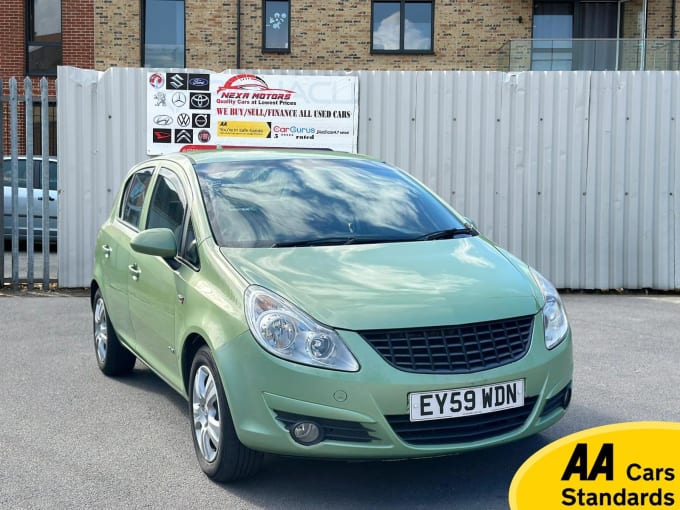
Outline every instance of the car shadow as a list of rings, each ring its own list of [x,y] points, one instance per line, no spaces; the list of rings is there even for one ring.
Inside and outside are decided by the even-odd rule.
[[[358,462],[315,460],[268,456],[262,469],[254,478],[233,484],[221,486],[225,492],[235,494],[257,507],[276,508],[287,506],[284,502],[294,502],[296,508],[457,508],[469,510],[480,509],[488,510],[508,508],[508,492],[513,476],[526,459],[546,445],[569,434],[595,426],[616,421],[583,406],[573,405],[562,421],[542,433],[513,443],[452,456],[414,460],[371,462]]]
[[[113,381],[141,391],[155,394],[163,397],[183,414],[188,414],[187,401],[170,386],[153,372],[153,371],[139,361],[137,361],[135,367],[131,373],[124,376],[116,377]]]

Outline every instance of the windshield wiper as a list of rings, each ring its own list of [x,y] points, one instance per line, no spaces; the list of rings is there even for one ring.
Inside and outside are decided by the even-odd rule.
[[[283,241],[274,243],[270,246],[274,248],[281,247],[296,247],[319,246],[346,245],[355,244],[369,244],[390,243],[410,241],[410,239],[400,238],[391,238],[352,236],[337,236],[303,240]]]
[[[465,236],[474,236],[479,235],[477,231],[469,227],[463,227],[461,228],[457,228],[445,229],[432,232],[422,235],[414,239],[418,241],[428,240],[449,239],[464,235]]]
[[[334,237],[329,237],[312,239],[287,241],[277,242],[271,245],[271,247],[294,247],[317,246],[343,245],[350,244],[354,241],[354,237],[343,237],[338,236]]]

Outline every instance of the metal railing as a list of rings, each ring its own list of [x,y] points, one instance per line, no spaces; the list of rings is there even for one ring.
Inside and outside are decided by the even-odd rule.
[[[0,147],[2,151],[0,166],[3,182],[3,193],[0,197],[0,231],[3,235],[3,241],[0,245],[0,289],[9,283],[15,289],[24,284],[29,291],[39,285],[46,291],[56,280],[56,264],[51,272],[50,255],[56,259],[56,253],[50,254],[50,243],[56,242],[56,194],[55,175],[50,175],[50,160],[55,171],[56,160],[49,157],[49,149],[41,150],[42,154],[34,155],[34,108],[37,104],[40,109],[40,147],[49,148],[49,106],[55,104],[55,98],[48,93],[48,81],[43,77],[39,83],[40,98],[33,98],[33,81],[28,77],[23,80],[24,93],[20,96],[17,78],[8,79],[9,95],[0,94]],[[6,254],[11,254],[11,272],[6,274]],[[40,245],[42,257],[37,259],[36,245]],[[5,153],[6,143],[5,136],[9,137],[9,154]],[[42,279],[36,278],[36,269],[42,271]],[[19,146],[25,146],[25,153],[19,154]],[[0,78],[0,92],[4,92],[3,83]],[[8,253],[5,245],[12,245]],[[23,134],[20,129],[21,123],[25,129]]]
[[[502,46],[499,53],[499,70],[506,71],[550,70],[562,71],[569,70],[603,70],[624,71],[647,70],[680,70],[680,40],[676,39],[519,39],[509,41]]]

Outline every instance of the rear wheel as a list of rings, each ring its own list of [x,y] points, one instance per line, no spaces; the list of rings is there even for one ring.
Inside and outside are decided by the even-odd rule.
[[[95,352],[99,368],[105,374],[111,376],[127,374],[132,371],[136,360],[135,356],[129,351],[121,345],[109,319],[104,300],[99,289],[95,293],[93,304],[93,335]]]
[[[190,410],[193,442],[200,467],[208,477],[219,482],[233,481],[254,475],[261,466],[263,454],[249,449],[240,442],[237,436],[220,378],[210,351],[207,347],[202,347],[195,355],[190,374]]]

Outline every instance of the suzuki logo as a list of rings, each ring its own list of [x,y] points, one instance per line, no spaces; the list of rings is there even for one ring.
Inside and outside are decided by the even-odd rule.
[[[174,74],[169,77],[168,81],[171,88],[178,89],[184,88],[185,82],[185,78],[183,75],[179,74]]]

